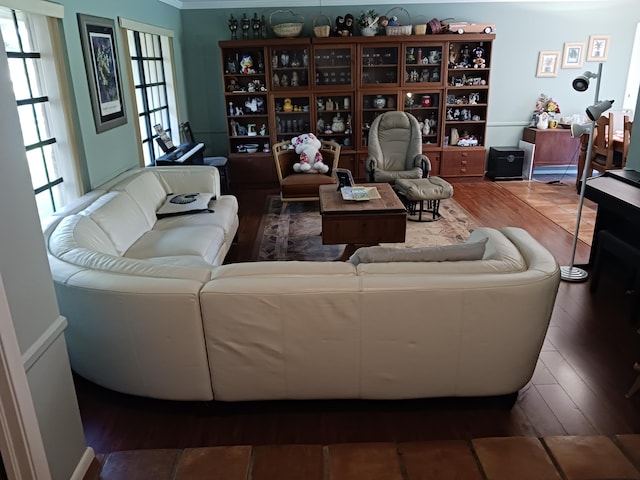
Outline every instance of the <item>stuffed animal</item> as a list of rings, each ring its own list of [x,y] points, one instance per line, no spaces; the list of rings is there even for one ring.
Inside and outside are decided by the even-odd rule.
[[[291,143],[295,150],[300,156],[299,162],[296,162],[293,167],[294,171],[305,173],[328,173],[329,167],[323,162],[323,158],[319,150],[321,146],[320,140],[312,133],[302,134],[291,139]]]

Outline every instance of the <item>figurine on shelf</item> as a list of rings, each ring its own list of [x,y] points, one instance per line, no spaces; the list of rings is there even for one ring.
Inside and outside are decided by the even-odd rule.
[[[231,131],[231,135],[234,136],[238,136],[238,127],[239,123],[234,120],[231,120],[230,123]]]
[[[293,71],[295,72],[292,72],[291,81],[291,87],[295,87],[299,86],[299,79],[297,71]]]
[[[231,39],[233,40],[237,40],[237,32],[236,34],[238,27],[238,20],[234,18],[234,17],[231,13],[229,21],[228,22],[228,27],[231,32]]]
[[[276,72],[275,74],[274,72],[273,77],[273,86],[275,87],[279,87],[280,85],[280,80]]]
[[[449,67],[452,68],[456,66],[457,57],[457,53],[455,52],[453,43],[450,43],[449,48],[449,60],[448,58]]]
[[[254,16],[251,20],[251,25],[253,34],[253,38],[256,39],[260,38],[260,36],[261,20],[258,18],[257,13],[254,12]]]
[[[483,57],[484,53],[484,49],[482,47],[478,46],[473,51],[475,55],[475,57],[473,61],[474,67],[475,68],[484,68],[486,67],[486,63],[484,58]]]
[[[260,135],[262,136],[266,136],[266,125],[264,124],[263,123],[260,129]]]
[[[242,27],[243,38],[244,40],[249,39],[250,20],[246,16],[246,14],[247,13],[243,14],[243,18],[241,19]]]

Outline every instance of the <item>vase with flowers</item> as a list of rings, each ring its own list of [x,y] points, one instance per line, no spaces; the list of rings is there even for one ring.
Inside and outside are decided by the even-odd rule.
[[[363,11],[360,15],[357,20],[358,25],[360,29],[361,35],[366,36],[375,36],[378,32],[380,28],[379,19],[380,21],[380,16],[375,11],[371,9],[372,10]]]
[[[531,121],[531,126],[534,126],[538,128],[547,128],[549,123],[555,120],[556,116],[561,114],[559,104],[546,94],[540,94],[535,104],[535,107]]]

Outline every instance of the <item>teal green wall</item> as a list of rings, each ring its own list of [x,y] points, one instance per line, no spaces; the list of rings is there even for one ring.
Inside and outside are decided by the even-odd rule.
[[[528,124],[536,99],[540,93],[546,93],[559,102],[562,114],[582,113],[594,100],[594,87],[583,93],[575,92],[570,85],[574,77],[586,70],[596,71],[597,63],[585,62],[582,69],[559,69],[557,78],[539,78],[535,76],[539,50],[563,51],[564,42],[584,42],[587,48],[590,34],[611,36],[608,60],[604,63],[600,97],[617,100],[616,107],[621,108],[636,26],[640,19],[640,3],[635,0],[609,0],[598,2],[470,3],[409,5],[405,7],[413,19],[422,14],[428,19],[435,18],[441,19],[454,17],[459,20],[493,22],[497,28],[492,57],[491,88],[487,145],[516,145],[521,137],[523,126]],[[220,75],[221,63],[217,41],[230,39],[226,21],[231,13],[238,19],[245,13],[250,17],[256,12],[268,18],[277,8],[268,9],[248,8],[217,10],[183,10],[183,35],[182,39],[188,108],[191,123],[199,138],[206,142],[211,153],[226,154],[226,129]],[[348,7],[325,7],[322,11],[332,18],[349,13],[357,16],[364,9],[374,8],[379,13],[387,13],[393,5],[376,5],[372,7],[359,5]],[[311,36],[313,18],[321,13],[319,7],[293,8],[306,19],[303,35]],[[285,20],[279,17],[274,15],[274,20]],[[402,19],[404,13],[398,12],[398,16]]]
[[[135,127],[138,120],[133,115],[133,100],[130,96],[125,97],[128,124],[107,131],[96,135],[93,117],[76,13],[86,14],[113,19],[118,26],[118,16],[174,31],[174,40],[181,112],[181,118],[186,118],[186,100],[184,86],[181,39],[182,31],[180,10],[156,0],[111,0],[107,1],[87,0],[58,0],[64,7],[65,12],[63,23],[65,44],[69,61],[68,67],[75,103],[74,111],[86,191],[94,188],[124,171],[139,166],[139,162]],[[123,62],[128,56],[124,49],[124,40],[119,34],[117,38],[124,93],[131,90]]]

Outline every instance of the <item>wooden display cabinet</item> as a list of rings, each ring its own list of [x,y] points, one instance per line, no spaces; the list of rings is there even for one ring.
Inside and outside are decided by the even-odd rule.
[[[446,177],[468,176],[483,177],[486,161],[485,142],[489,96],[493,34],[441,34],[430,36],[399,36],[302,38],[220,41],[220,47],[232,178],[235,185],[262,186],[276,182],[275,167],[269,148],[275,143],[303,133],[312,132],[321,139],[334,140],[342,146],[340,166],[351,170],[358,182],[366,180],[365,164],[370,124],[382,113],[395,110],[407,111],[429,127],[422,132],[423,152],[432,160],[431,174]],[[252,143],[258,144],[257,153],[249,153],[242,149]],[[251,56],[253,66],[247,69],[243,59]]]

